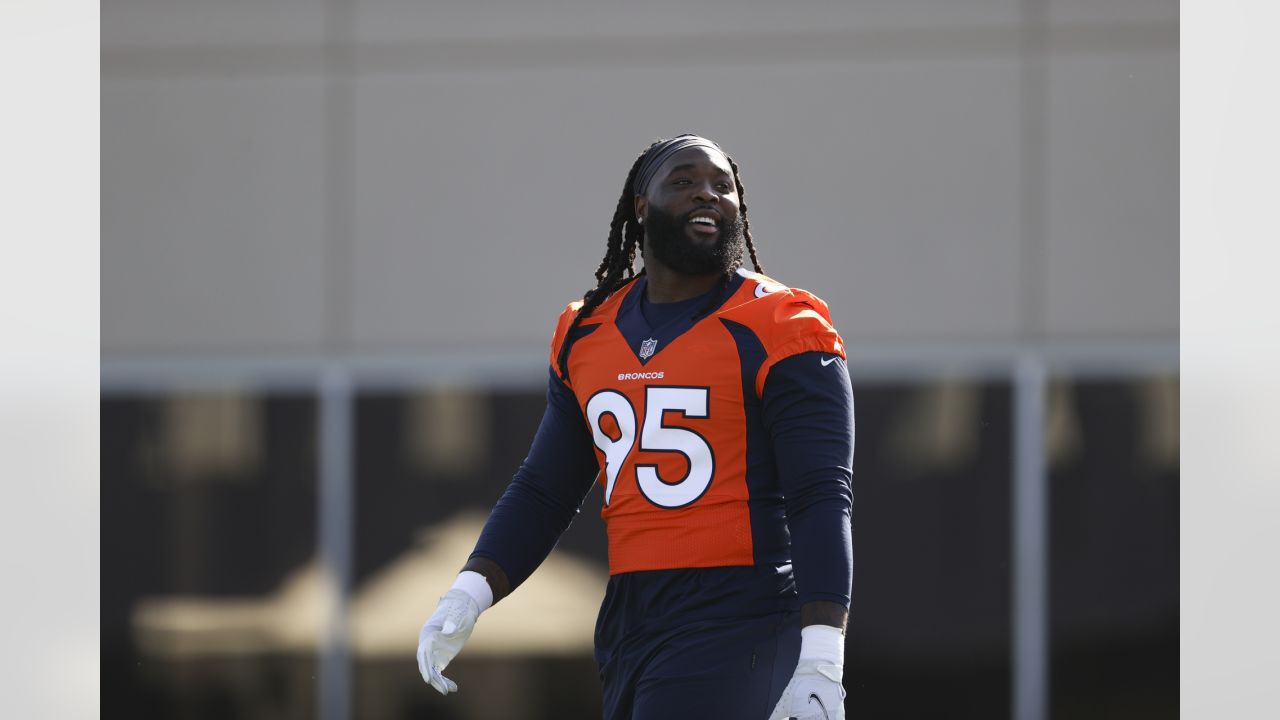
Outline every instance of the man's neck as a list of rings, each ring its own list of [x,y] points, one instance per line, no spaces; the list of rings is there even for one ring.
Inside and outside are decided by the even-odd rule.
[[[679,273],[654,258],[642,253],[647,281],[647,300],[652,303],[672,303],[697,297],[710,291],[719,281],[720,275],[716,273],[704,275],[690,275]]]

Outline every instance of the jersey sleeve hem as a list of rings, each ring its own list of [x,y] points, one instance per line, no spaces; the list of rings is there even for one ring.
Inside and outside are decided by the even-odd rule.
[[[812,335],[795,338],[772,350],[757,372],[756,376],[755,385],[757,396],[763,396],[765,382],[772,367],[782,360],[806,352],[817,352],[830,353],[842,358],[846,357],[843,345],[835,331],[831,331],[830,335]]]
[[[792,288],[788,288],[780,292],[767,294],[762,299],[762,313],[756,316],[758,332],[765,351],[765,359],[756,371],[754,385],[757,396],[762,396],[767,378],[773,366],[789,357],[808,352],[821,352],[845,357],[843,340],[833,326],[826,303],[808,291]]]

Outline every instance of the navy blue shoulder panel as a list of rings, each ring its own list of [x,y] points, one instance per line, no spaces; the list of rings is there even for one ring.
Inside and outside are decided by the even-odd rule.
[[[566,347],[565,364],[565,380],[568,380],[569,372],[569,353],[571,353],[573,344],[594,332],[603,324],[598,322],[590,325],[580,325],[576,328],[566,337],[564,342]]]
[[[749,327],[721,317],[720,321],[735,341],[739,360],[745,421],[746,455],[746,479],[749,497],[748,503],[754,559],[757,564],[786,562],[789,558],[790,541],[785,512],[785,504],[777,474],[775,454],[772,441],[764,423],[762,399],[756,395],[755,379],[767,356],[763,343]]]

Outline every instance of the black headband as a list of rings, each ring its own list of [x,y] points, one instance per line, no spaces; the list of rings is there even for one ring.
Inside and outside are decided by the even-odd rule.
[[[682,134],[652,147],[646,154],[638,170],[633,188],[636,195],[644,195],[654,176],[663,163],[674,154],[686,148],[699,146],[708,148],[724,154],[723,150],[713,141],[694,134]]]

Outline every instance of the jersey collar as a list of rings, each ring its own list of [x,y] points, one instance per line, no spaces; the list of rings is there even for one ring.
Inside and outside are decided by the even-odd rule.
[[[701,305],[697,305],[659,327],[651,328],[641,312],[640,304],[647,287],[647,276],[639,276],[621,302],[616,317],[615,324],[642,367],[700,321],[718,311],[724,304],[741,286],[746,279],[740,274],[734,273],[726,287],[722,288],[717,298],[713,301],[711,310],[704,312]]]

